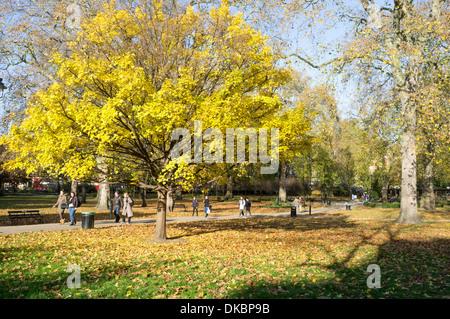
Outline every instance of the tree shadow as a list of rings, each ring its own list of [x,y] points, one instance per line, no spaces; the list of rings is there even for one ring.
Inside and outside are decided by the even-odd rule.
[[[275,278],[245,283],[227,293],[227,298],[243,298],[248,299],[269,298],[319,298],[358,299],[371,298],[406,299],[419,298],[448,299],[450,295],[450,239],[438,238],[427,241],[418,241],[406,240],[397,238],[398,231],[391,230],[391,224],[387,224],[371,234],[361,234],[357,245],[346,254],[345,258],[336,258],[332,249],[322,247],[322,251],[326,252],[332,261],[327,263],[311,260],[301,263],[295,264],[294,268],[299,269],[300,276],[290,279],[280,279]],[[371,263],[380,266],[380,288],[368,288],[368,277],[373,273],[367,272],[367,268]],[[378,246],[376,256],[368,256],[355,263],[354,258],[359,251],[369,244]],[[376,245],[371,240],[382,231],[387,231],[390,239],[382,244]],[[329,275],[322,278],[306,275],[312,271]]]
[[[171,227],[179,228],[189,233],[178,238],[230,230],[236,230],[271,233],[279,230],[301,232],[338,228],[358,232],[353,245],[343,254],[339,254],[332,247],[316,242],[314,248],[330,257],[325,261],[315,260],[313,255],[305,261],[289,264],[295,271],[289,270],[289,274],[284,273],[276,274],[271,278],[237,281],[236,288],[229,288],[222,294],[227,298],[350,298],[442,298],[450,296],[450,244],[449,239],[441,238],[426,240],[406,240],[398,233],[402,228],[396,227],[391,223],[381,223],[373,228],[373,232],[363,232],[353,228],[357,225],[355,221],[343,219],[335,219],[287,218],[254,218],[235,220],[202,221],[171,224]],[[46,275],[39,273],[23,274],[19,282],[18,272],[11,272],[0,281],[0,297],[17,298],[49,298],[43,291],[43,286],[56,291],[65,287],[67,275],[64,268]],[[132,259],[129,264],[120,264],[108,263],[83,272],[83,279],[90,283],[99,281],[99,285],[116,283],[114,276],[120,271],[128,273],[139,271],[143,265],[137,267]],[[381,289],[370,289],[367,285],[368,272],[366,267],[371,264],[378,264],[381,270]],[[0,264],[5,258],[20,257],[21,252],[13,247],[1,247],[0,252]],[[143,267],[150,269],[165,264],[171,264],[184,261],[168,259]],[[361,257],[361,253],[368,245],[375,246],[377,253]],[[36,246],[23,248],[33,256],[33,251],[42,252],[44,247]],[[312,272],[326,274],[327,276],[309,276]],[[388,236],[382,241],[376,240],[379,235]],[[284,260],[274,260],[280,264]],[[250,273],[253,269],[244,269]],[[298,275],[293,278],[292,273]],[[415,232],[420,230],[413,228]]]
[[[182,235],[170,237],[170,239],[185,238],[206,234],[232,230],[239,231],[264,231],[270,233],[270,229],[277,233],[279,230],[290,231],[307,231],[338,228],[351,228],[356,226],[355,221],[343,219],[335,219],[328,222],[318,219],[305,219],[301,217],[292,218],[283,216],[275,217],[261,215],[250,218],[235,219],[207,220],[192,222],[186,222],[171,224],[174,229],[181,229],[188,232]]]

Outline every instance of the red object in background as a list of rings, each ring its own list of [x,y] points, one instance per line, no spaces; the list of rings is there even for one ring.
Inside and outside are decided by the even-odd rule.
[[[40,182],[39,178],[34,178],[33,181],[33,188],[36,190],[46,190],[46,187],[42,186]]]
[[[99,184],[98,183],[95,183],[95,188],[98,192]]]

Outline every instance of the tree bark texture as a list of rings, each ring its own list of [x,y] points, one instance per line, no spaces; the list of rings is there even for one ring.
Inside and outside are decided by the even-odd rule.
[[[155,228],[154,239],[156,241],[164,241],[167,239],[166,228],[166,214],[167,188],[163,186],[157,188],[157,212]]]
[[[281,169],[279,181],[279,198],[280,202],[286,202],[286,186],[287,176],[286,178],[287,172],[287,166],[285,163],[281,163]]]
[[[433,183],[433,162],[431,156],[426,156],[426,160],[424,173],[423,180],[423,190],[420,203],[421,209],[426,210],[435,210],[435,197]]]

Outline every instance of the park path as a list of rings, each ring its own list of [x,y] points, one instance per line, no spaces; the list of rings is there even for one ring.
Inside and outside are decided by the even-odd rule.
[[[36,224],[29,225],[7,226],[0,226],[0,236],[8,235],[18,233],[42,231],[57,231],[81,228],[81,216],[78,215],[77,225],[71,227],[69,222],[62,225],[58,223]],[[199,211],[199,216],[193,216],[167,217],[166,223],[189,222],[213,220],[237,219],[246,217],[239,217],[238,214],[228,215],[216,215],[213,213],[206,217]],[[330,206],[321,208],[312,209],[311,214],[343,210],[346,208],[343,204]],[[290,211],[288,212],[284,212],[260,214],[253,214],[251,218],[272,217],[286,217],[290,216]],[[94,222],[94,227],[120,226],[122,224],[116,223],[112,220],[99,220]],[[156,219],[154,218],[136,218],[132,220],[132,224],[144,224],[155,223]],[[308,217],[310,213],[306,210],[296,214],[300,217]],[[314,218],[347,218],[345,217],[321,217],[317,216]],[[355,203],[351,206],[358,206],[362,203]]]

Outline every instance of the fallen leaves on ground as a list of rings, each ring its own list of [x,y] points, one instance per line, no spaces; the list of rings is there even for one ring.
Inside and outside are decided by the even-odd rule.
[[[401,225],[383,221],[359,221],[355,220],[277,217],[272,217],[228,220],[202,221],[188,223],[168,224],[168,237],[187,239],[183,241],[159,244],[148,241],[154,234],[154,224],[148,224],[48,232],[25,233],[0,237],[0,298],[315,298],[323,296],[338,298],[440,298],[450,296],[449,275],[449,223],[439,222],[416,225]],[[368,264],[378,264],[381,269],[382,288],[368,289],[366,281],[370,273],[366,272]],[[70,274],[66,269],[71,263],[80,266],[81,288],[68,288],[66,281]]]

